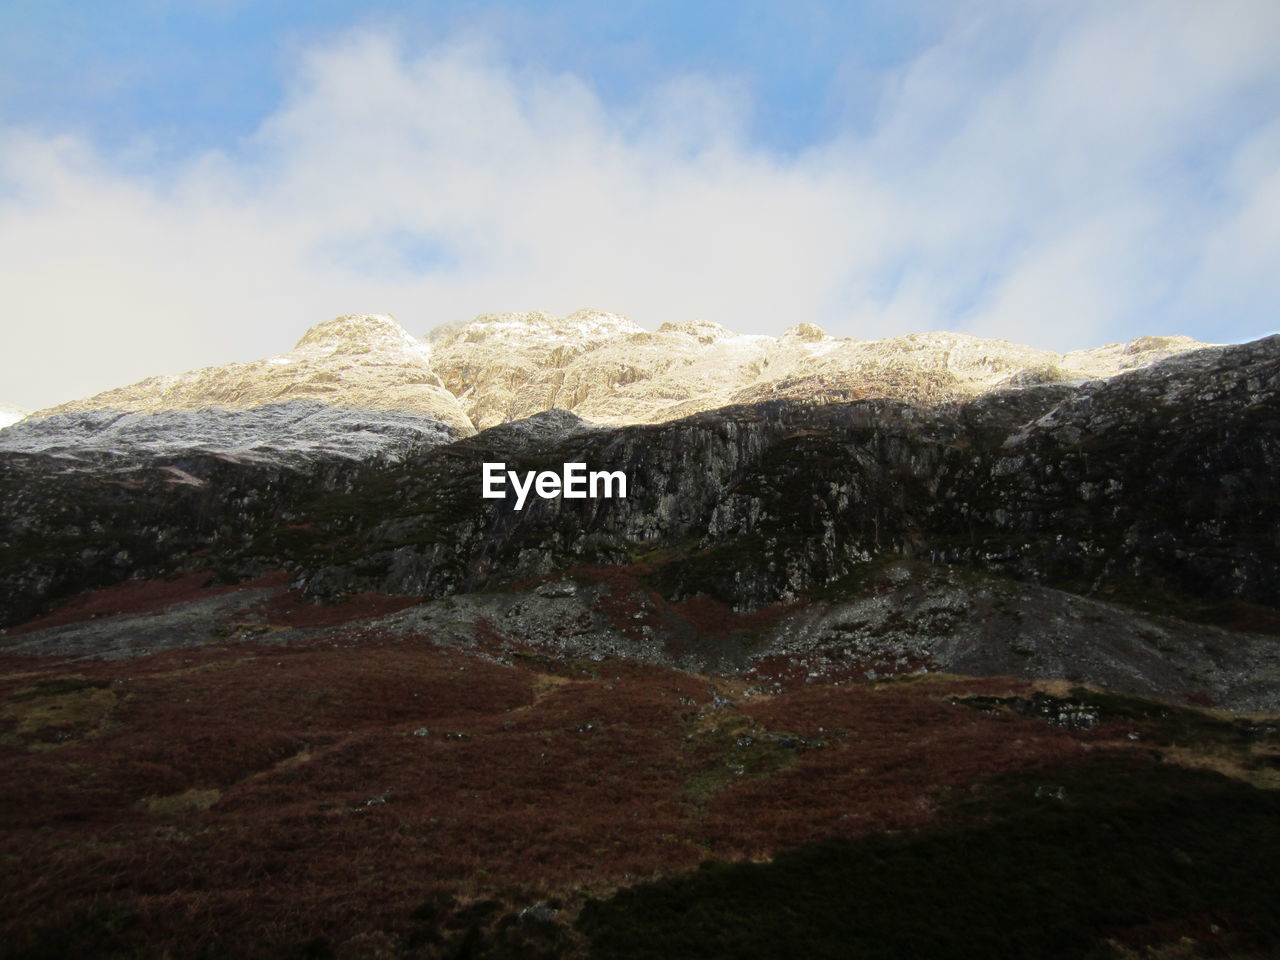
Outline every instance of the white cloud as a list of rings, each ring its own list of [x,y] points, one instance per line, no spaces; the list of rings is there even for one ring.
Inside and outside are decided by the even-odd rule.
[[[1063,349],[1149,332],[1182,332],[1201,310],[1200,335],[1213,339],[1213,306],[1228,300],[1242,332],[1276,299],[1280,178],[1276,135],[1243,128],[1280,77],[1266,40],[1280,34],[1280,9],[1272,3],[1186,2],[1070,5],[978,4],[943,30],[937,43],[891,78],[869,133],[832,136],[795,156],[774,155],[748,141],[750,103],[740,87],[705,76],[674,77],[624,110],[607,109],[586,80],[568,74],[514,69],[495,46],[472,40],[407,51],[387,33],[354,32],[301,54],[286,98],[251,138],[150,177],[124,170],[88,143],[9,131],[0,136],[0,257],[6,313],[1,398],[36,407],[155,373],[284,350],[307,326],[343,311],[390,311],[414,332],[489,310],[597,307],[628,313],[644,324],[702,316],[747,332],[773,332],[804,319],[862,338],[946,326]]]

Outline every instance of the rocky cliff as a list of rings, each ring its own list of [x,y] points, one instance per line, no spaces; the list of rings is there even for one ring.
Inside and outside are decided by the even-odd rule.
[[[311,589],[322,593],[369,587],[431,596],[539,574],[573,563],[621,564],[646,556],[664,590],[677,598],[704,591],[743,609],[785,599],[840,578],[859,564],[889,554],[965,564],[1087,592],[1143,593],[1158,588],[1171,596],[1227,598],[1276,606],[1280,515],[1272,481],[1280,456],[1277,408],[1280,337],[1251,344],[1197,351],[1103,381],[997,391],[969,402],[923,407],[883,399],[819,405],[782,401],[730,407],[659,425],[570,430],[530,447],[514,443],[510,432],[489,432],[417,455],[395,470],[381,472],[314,507],[330,559],[358,552],[354,562],[304,563]],[[523,509],[477,498],[480,463],[495,459],[526,470],[573,460],[628,472],[633,493],[625,500],[534,500]]]

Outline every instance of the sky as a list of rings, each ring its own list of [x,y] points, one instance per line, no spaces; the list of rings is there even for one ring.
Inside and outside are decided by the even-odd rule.
[[[1272,0],[919,0],[399,2],[320,0],[2,0],[0,13],[0,401],[36,409],[153,375],[286,352],[310,325],[343,313],[390,312],[413,334],[492,311],[601,309],[626,315],[651,329],[668,320],[708,319],[738,332],[776,334],[800,321],[860,339],[945,329],[1065,351],[1152,334],[1185,334],[1210,342],[1246,341],[1280,329],[1280,4]]]

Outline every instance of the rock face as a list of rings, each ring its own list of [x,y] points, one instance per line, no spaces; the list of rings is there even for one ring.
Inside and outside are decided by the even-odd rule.
[[[1280,709],[1280,644],[1276,637],[1181,621],[1057,590],[911,561],[879,563],[851,590],[846,584],[803,603],[774,607],[749,617],[734,617],[705,600],[673,604],[635,579],[587,569],[505,589],[460,594],[415,604],[364,620],[356,628],[363,634],[410,644],[428,637],[432,645],[502,662],[624,659],[740,678],[766,691],[809,682],[878,681],[937,672],[1083,683],[1112,690],[1249,712]],[[278,582],[196,589],[149,610],[105,609],[64,622],[34,623],[0,639],[0,655],[55,656],[83,661],[128,659],[173,649],[203,647],[213,638],[237,634],[275,644],[302,645],[326,640],[323,628],[308,624],[269,628],[256,623],[282,590]],[[351,605],[326,605],[342,621]]]
[[[1274,710],[1280,703],[1280,642],[1274,637],[1180,621],[1053,589],[914,562],[879,564],[849,597],[838,590],[789,614],[768,630],[751,655],[754,661],[789,663],[807,676],[847,675],[874,680],[903,674],[939,671],[970,676],[1014,676],[1032,679],[1067,679],[1117,691],[1155,695],[1180,702],[1199,698],[1233,710]]]
[[[665,424],[576,432],[530,451],[495,430],[422,454],[325,507],[325,525],[316,542],[348,544],[351,563],[315,562],[298,554],[312,590],[325,595],[369,588],[436,597],[502,580],[535,577],[577,563],[618,565],[646,557],[655,588],[674,599],[705,593],[741,609],[794,599],[884,555],[922,557],[1095,594],[1154,600],[1198,598],[1280,606],[1280,504],[1272,479],[1280,464],[1280,337],[1251,344],[1203,350],[1082,387],[1055,385],[999,391],[965,403],[926,408],[881,399],[819,406],[782,401],[721,409]],[[632,493],[626,500],[533,500],[517,513],[510,501],[479,500],[480,464],[497,459],[522,470],[571,461],[627,472]]]

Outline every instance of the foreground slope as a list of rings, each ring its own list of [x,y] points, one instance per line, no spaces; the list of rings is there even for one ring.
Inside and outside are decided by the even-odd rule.
[[[98,608],[162,606],[193,588],[204,605],[202,637],[191,647],[105,659],[0,653],[1,856],[0,955],[19,957],[581,957],[845,955],[851,941],[875,957],[954,957],[1109,956],[1173,945],[1188,955],[1264,955],[1278,945],[1273,860],[1280,853],[1277,719],[1250,720],[1062,685],[947,677],[849,684],[810,678],[777,686],[612,658],[575,660],[498,642],[468,650],[442,645],[434,634],[386,631],[377,619],[404,601],[366,597],[317,609],[268,579],[233,593],[197,585],[97,598]]]

